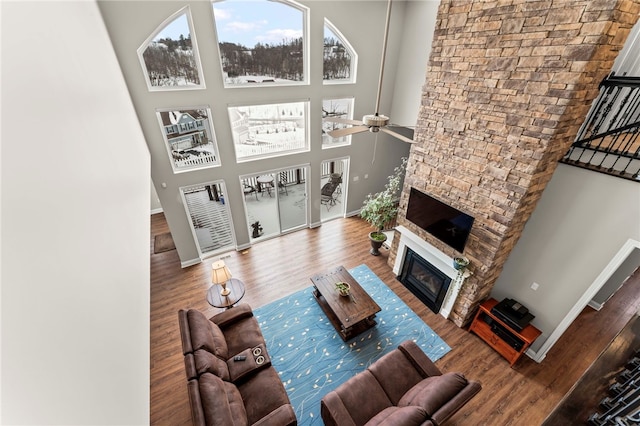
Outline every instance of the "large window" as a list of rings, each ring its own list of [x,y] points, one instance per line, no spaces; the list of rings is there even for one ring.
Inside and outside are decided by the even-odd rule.
[[[157,114],[162,133],[167,146],[168,153],[174,172],[191,170],[220,165],[217,146],[213,129],[210,110],[206,107],[195,107],[182,109],[174,108],[158,110]]]
[[[344,136],[336,138],[329,136],[328,132],[349,126],[346,124],[324,121],[325,118],[333,117],[334,118],[353,119],[353,112],[354,98],[342,98],[340,99],[323,99],[322,116],[323,120],[322,129],[322,147],[323,149],[347,145],[351,144],[351,135]]]
[[[323,79],[325,84],[332,83],[355,83],[357,55],[352,47],[333,24],[329,20],[325,19],[324,36],[323,63]]]
[[[302,102],[230,107],[228,108],[237,162],[247,161],[295,153],[309,150],[307,122],[308,101]]]
[[[145,74],[149,90],[163,90],[180,89],[203,88],[204,85],[195,37],[193,36],[191,15],[187,6],[163,22],[138,50],[138,55]]]
[[[307,28],[308,8],[289,0],[274,1],[260,0],[227,0],[213,2],[213,10],[217,33],[217,37],[225,87],[289,84],[298,84],[306,82],[307,54],[305,33]]]

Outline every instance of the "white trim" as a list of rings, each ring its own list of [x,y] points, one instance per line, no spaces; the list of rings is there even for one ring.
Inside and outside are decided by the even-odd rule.
[[[321,226],[322,224],[322,222],[314,222],[310,224],[309,227],[311,229],[317,228]]]
[[[598,303],[592,300],[590,302],[589,300],[588,306],[597,311],[600,311],[604,305],[603,303]]]
[[[196,258],[185,261],[181,261],[181,267],[184,268],[195,265],[202,262],[203,261],[199,258]]]
[[[393,270],[396,276],[400,275],[400,271],[404,262],[406,247],[409,247],[443,273],[451,278],[452,281],[448,289],[439,312],[443,317],[448,318],[453,308],[460,290],[464,282],[468,275],[457,274],[458,272],[453,266],[453,259],[405,227],[401,225],[394,229],[401,234]]]
[[[541,362],[545,357],[547,353],[592,299],[611,276],[621,265],[633,250],[640,249],[640,242],[629,238],[612,259],[560,323],[554,330],[541,347],[536,351],[527,350],[527,355],[537,362]]]
[[[160,213],[163,213],[163,209],[161,206],[160,208],[154,209],[151,210],[150,214],[152,215]]]

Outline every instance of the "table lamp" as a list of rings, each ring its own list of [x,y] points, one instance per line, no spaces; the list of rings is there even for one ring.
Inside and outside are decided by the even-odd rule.
[[[222,260],[218,260],[212,264],[212,276],[211,280],[213,284],[222,286],[222,289],[220,293],[223,296],[227,296],[230,294],[230,290],[226,288],[226,284],[228,280],[232,277],[230,272],[228,268]]]

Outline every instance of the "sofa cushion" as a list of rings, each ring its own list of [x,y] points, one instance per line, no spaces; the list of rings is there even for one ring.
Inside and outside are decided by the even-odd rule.
[[[358,374],[339,386],[335,390],[345,407],[347,407],[352,418],[355,424],[359,425],[363,425],[381,411],[393,405],[380,385],[370,371],[366,370]]]
[[[399,401],[408,390],[425,378],[415,367],[403,352],[399,350],[395,350],[386,354],[367,368],[374,376],[378,382],[382,387],[393,405],[398,405]]]
[[[247,418],[250,424],[255,423],[279,407],[291,403],[283,385],[280,377],[274,368],[270,367],[269,368],[261,369],[252,374],[249,378],[235,384],[236,385],[243,399]]]
[[[369,426],[396,426],[400,425],[407,426],[421,426],[428,418],[427,413],[421,407],[413,406],[407,406],[405,407],[389,407],[380,412],[364,425]]]
[[[226,324],[223,328],[221,325],[221,329],[224,330],[224,335],[226,339],[228,354],[228,359],[238,354],[248,348],[253,348],[259,345],[264,345],[265,341],[261,329],[257,320],[254,316],[249,316],[241,320]]]
[[[200,375],[206,372],[213,374],[225,381],[231,381],[228,367],[226,362],[222,360],[207,350],[205,349],[199,349],[194,352],[195,367],[197,375]]]
[[[191,308],[187,313],[189,324],[192,346],[193,350],[203,349],[225,360],[228,358],[228,350],[225,336],[218,325],[206,318],[206,316],[199,311]]]
[[[446,403],[458,394],[468,383],[465,377],[459,373],[450,372],[442,375],[426,378],[406,392],[399,402],[397,406],[417,406],[422,407],[430,417]]]
[[[224,381],[212,374],[205,373],[198,379],[200,398],[206,425],[237,426],[245,426],[249,425],[241,395],[237,388],[233,384]]]

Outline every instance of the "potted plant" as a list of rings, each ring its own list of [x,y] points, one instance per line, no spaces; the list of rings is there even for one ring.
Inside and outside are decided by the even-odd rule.
[[[459,271],[462,270],[464,273],[464,269],[469,265],[469,259],[463,256],[458,256],[460,257],[454,257],[453,261],[453,265],[455,269]]]
[[[335,287],[338,292],[341,296],[348,296],[350,293],[350,286],[348,283],[344,282],[335,282]]]
[[[376,256],[380,254],[379,249],[387,238],[383,231],[385,226],[392,221],[396,217],[398,210],[397,198],[401,187],[401,182],[406,169],[407,158],[403,156],[400,166],[396,167],[393,174],[388,177],[388,181],[383,191],[373,194],[368,194],[360,211],[360,216],[376,229],[368,235],[371,242],[371,248],[370,253]]]

